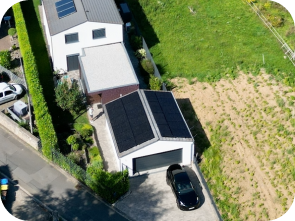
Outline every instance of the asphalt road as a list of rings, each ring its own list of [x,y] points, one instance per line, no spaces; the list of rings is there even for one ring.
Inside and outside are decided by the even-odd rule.
[[[109,220],[124,221],[128,219],[123,216],[110,206],[94,196],[84,188],[76,189],[76,184],[71,177],[67,176],[48,163],[36,153],[34,149],[23,144],[15,138],[12,134],[8,133],[0,126],[0,171],[13,180],[14,180],[23,188],[51,209],[57,211],[63,217],[68,220],[84,220],[82,221]],[[29,202],[21,208],[25,210],[30,208],[30,203]]]

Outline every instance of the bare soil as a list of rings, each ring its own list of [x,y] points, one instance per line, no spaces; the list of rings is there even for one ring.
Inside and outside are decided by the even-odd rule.
[[[185,100],[189,99],[194,111],[191,115],[184,114],[189,126],[193,128],[193,119],[197,118],[203,130],[210,141],[211,131],[219,125],[226,125],[231,137],[226,139],[221,148],[222,159],[222,173],[227,176],[230,187],[227,191],[232,194],[239,187],[239,192],[236,203],[240,204],[240,217],[244,220],[271,220],[282,216],[290,207],[294,198],[295,183],[294,164],[295,157],[294,153],[295,149],[294,129],[295,125],[291,126],[291,120],[295,121],[295,96],[294,89],[284,86],[265,73],[258,76],[246,75],[242,73],[234,80],[222,80],[216,83],[209,84],[195,81],[191,85],[185,78],[176,78],[172,80],[176,87],[173,92],[180,105]],[[222,197],[222,193],[213,193],[215,199]],[[200,152],[200,148],[196,139],[197,152]]]

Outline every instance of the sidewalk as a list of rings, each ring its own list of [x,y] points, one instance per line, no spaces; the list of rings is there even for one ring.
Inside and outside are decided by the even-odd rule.
[[[26,146],[15,139],[12,134],[5,132],[0,126],[0,166],[8,165],[10,172],[0,171],[7,175],[11,174],[10,179],[17,180],[19,185],[52,210],[56,210],[63,217],[68,220],[87,220],[91,221],[100,220],[127,220],[113,208],[94,196],[92,194],[82,187],[76,189],[77,183],[73,178],[65,173],[60,171],[40,157],[37,152],[30,147]]]

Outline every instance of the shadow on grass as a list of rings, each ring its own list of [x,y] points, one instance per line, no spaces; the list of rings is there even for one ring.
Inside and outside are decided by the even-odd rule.
[[[211,146],[210,142],[205,132],[201,123],[198,118],[197,114],[196,114],[192,105],[189,99],[185,98],[186,99],[177,99],[177,102],[188,125],[193,136],[194,136],[195,144],[195,154],[198,153],[198,156],[202,155],[202,154],[205,150]]]
[[[132,11],[133,17],[136,21],[137,22],[135,22],[140,30],[142,36],[144,37],[147,44],[150,49],[152,47],[159,43],[159,41],[158,37],[153,28],[150,24],[141,6],[137,0],[126,0],[131,11]]]
[[[56,112],[55,110],[56,106],[54,103],[54,91],[53,76],[51,67],[43,34],[41,27],[40,27],[38,19],[34,9],[33,0],[28,1],[20,2],[26,24],[26,26],[28,33],[31,47],[35,57],[39,75],[40,82],[43,89],[43,93],[48,106],[50,112],[54,121],[56,117]]]

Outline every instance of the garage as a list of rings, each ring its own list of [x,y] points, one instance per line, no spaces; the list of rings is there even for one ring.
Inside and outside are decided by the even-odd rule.
[[[151,170],[157,168],[168,166],[172,164],[175,164],[182,163],[182,149],[177,149],[179,150],[167,151],[169,152],[160,153],[142,157],[136,158],[133,159],[133,165],[134,171],[138,171],[138,172]]]
[[[172,92],[162,91],[138,90],[103,105],[108,130],[112,143],[112,147],[117,163],[117,167],[121,170],[128,169],[130,176],[141,175],[155,169],[164,169],[169,165],[178,163],[184,165],[188,165],[192,162],[194,151],[194,140],[184,119]]]

